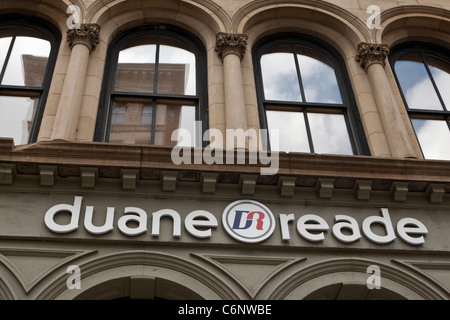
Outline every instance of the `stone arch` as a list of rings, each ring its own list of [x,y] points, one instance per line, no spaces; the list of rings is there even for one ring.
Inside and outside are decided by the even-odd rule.
[[[364,71],[356,61],[357,48],[360,43],[370,41],[371,33],[363,21],[350,12],[330,3],[304,0],[279,0],[267,2],[259,0],[250,3],[239,10],[233,17],[233,30],[237,33],[244,33],[248,35],[248,42],[247,51],[242,62],[244,85],[248,88],[246,95],[247,119],[252,122],[248,124],[249,128],[259,129],[259,116],[252,56],[252,50],[254,45],[258,40],[277,33],[289,33],[306,34],[326,43],[335,49],[344,61],[360,115],[362,123],[370,150],[373,155],[389,155],[386,136],[371,124],[374,121],[380,122],[377,114],[373,115],[376,106],[371,92],[366,89],[370,86],[368,78]]]
[[[108,42],[108,39],[116,33],[142,24],[154,22],[159,23],[167,23],[175,25],[192,33],[204,41],[206,47],[210,47],[211,37],[215,40],[215,33],[229,29],[230,22],[223,10],[211,1],[180,1],[170,0],[166,1],[146,0],[142,1],[132,0],[112,0],[106,6],[104,2],[95,3],[87,9],[86,18],[86,23],[96,23],[102,26],[104,30],[102,38]]]
[[[68,5],[71,3],[67,1],[55,1],[49,2],[41,1],[38,7],[35,1],[31,0],[6,0],[2,2],[2,6],[0,9],[0,15],[11,14],[18,14],[26,16],[31,16],[35,17],[40,18],[49,22],[56,26],[62,34],[66,32],[66,22],[69,16],[66,12]]]
[[[233,17],[233,31],[237,33],[247,33],[249,37],[249,47],[261,38],[274,33],[287,32],[307,33],[311,36],[317,37],[333,46],[346,58],[354,56],[357,45],[361,42],[367,41],[371,38],[370,33],[365,23],[349,12],[338,6],[324,2],[311,1],[307,0],[300,0],[282,1],[284,0],[271,1],[270,4],[263,0],[259,0],[242,7]]]
[[[381,27],[376,34],[376,41],[379,43],[385,43],[392,47],[402,42],[421,40],[426,39],[444,47],[449,47],[450,43],[450,11],[448,10],[424,6],[404,6],[387,10],[381,14]]]
[[[162,1],[150,0],[139,1],[135,0],[112,0],[93,3],[87,8],[84,18],[85,23],[101,25],[100,41],[96,49],[91,53],[89,72],[87,79],[89,86],[85,88],[83,105],[80,111],[80,116],[90,121],[84,121],[84,128],[77,133],[76,141],[93,141],[99,100],[103,79],[106,59],[109,46],[114,38],[124,31],[147,24],[168,24],[176,26],[190,33],[201,41],[206,49],[208,71],[207,82],[209,106],[209,127],[214,128],[220,121],[223,110],[222,106],[219,102],[211,108],[211,101],[223,101],[221,73],[221,62],[215,51],[216,33],[230,29],[230,20],[224,11],[210,0],[193,0],[189,1],[173,0]]]
[[[92,298],[94,290],[99,290],[104,293],[105,288],[122,288],[132,280],[153,282],[155,284],[171,287],[172,291],[159,298],[172,298],[177,297],[187,299],[191,293],[191,298],[212,299],[236,299],[237,297],[233,290],[226,283],[210,272],[188,261],[171,255],[146,251],[129,251],[110,254],[79,265],[81,273],[81,290],[68,290],[66,282],[68,278],[68,273],[62,274],[38,295],[37,299],[41,300],[88,298]],[[119,294],[115,296],[106,294],[103,298],[121,298]],[[125,288],[122,292],[127,292]]]
[[[372,265],[376,265],[380,268],[381,286],[388,295],[411,300],[443,300],[448,299],[448,293],[438,284],[431,279],[418,272],[408,272],[399,268],[372,260],[355,258],[338,258],[319,262],[297,271],[281,284],[272,294],[268,299],[303,299],[314,293],[334,285],[341,285],[366,286],[366,282],[371,274],[367,272],[367,268]]]

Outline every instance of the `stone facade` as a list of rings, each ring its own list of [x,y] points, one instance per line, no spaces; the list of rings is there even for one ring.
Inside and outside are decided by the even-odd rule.
[[[55,25],[62,36],[37,142],[16,147],[10,138],[0,139],[0,299],[112,299],[116,298],[213,299],[296,299],[308,298],[393,299],[450,299],[450,215],[450,161],[424,160],[391,66],[385,62],[391,47],[409,41],[426,41],[450,49],[450,5],[447,0],[326,0],[322,1],[300,0],[164,0],[41,0],[5,0],[0,2],[0,15],[18,14],[27,17],[38,17]],[[239,154],[233,153],[233,163],[215,164],[197,163],[176,165],[171,157],[172,147],[140,145],[121,145],[93,142],[109,46],[118,35],[132,28],[152,23],[170,24],[186,30],[200,39],[206,50],[208,111],[209,127],[224,133],[228,129],[260,129],[252,50],[256,42],[266,36],[283,32],[308,34],[334,47],[344,60],[371,156],[347,156],[293,153],[279,153],[277,174],[261,175],[262,164],[238,163]],[[193,236],[183,228],[180,236],[173,236],[172,224],[162,220],[160,234],[152,235],[150,217],[148,232],[132,238],[118,230],[118,218],[128,211],[152,213],[169,209],[179,213],[182,221],[195,210],[207,210],[220,221],[222,213],[229,204],[241,199],[248,199],[264,203],[278,219],[285,214],[294,214],[295,222],[289,223],[290,239],[282,239],[282,231],[278,225],[270,239],[258,244],[244,244],[230,238],[218,222],[210,237],[203,239]],[[381,208],[388,208],[394,229],[401,219],[408,217],[422,222],[427,228],[424,244],[412,245],[402,240],[397,229],[394,242],[378,244],[363,236],[355,243],[343,243],[330,233],[337,215],[349,215],[360,225],[369,216],[380,216]],[[57,205],[74,206],[74,197],[83,197],[80,223],[74,232],[59,234],[51,231],[44,222],[44,215]],[[330,226],[323,241],[311,242],[300,237],[295,227],[296,221],[305,214],[320,215]],[[83,226],[83,217],[93,207],[95,225],[103,225],[106,212],[115,207],[114,229],[103,235],[94,235]],[[366,289],[367,268],[372,265],[380,266],[381,289]],[[69,5],[78,6],[81,14],[81,29],[67,29]],[[69,289],[67,283],[70,265],[80,266],[81,289]],[[366,23],[370,4],[381,8],[379,28],[369,29]],[[244,155],[245,160],[258,150],[247,148]],[[229,142],[225,139],[216,144],[226,148]]]

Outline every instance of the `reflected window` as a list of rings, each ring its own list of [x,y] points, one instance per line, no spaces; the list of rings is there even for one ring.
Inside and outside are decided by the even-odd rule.
[[[426,159],[450,160],[450,64],[450,57],[447,50],[442,48],[427,46],[417,43],[407,43],[393,49],[390,59],[397,81],[423,154]]]
[[[268,140],[265,145],[273,151],[342,154],[348,155],[357,154],[368,154],[368,150],[361,125],[357,119],[357,112],[352,94],[349,90],[348,78],[342,60],[334,50],[316,40],[297,35],[277,35],[260,41],[255,47],[253,54],[256,68],[256,79],[261,115],[261,127],[268,129]]]
[[[107,81],[104,86],[97,125],[96,140],[119,144],[140,144],[170,146],[180,145],[187,146],[201,146],[203,137],[199,132],[207,130],[206,101],[206,92],[199,82],[206,83],[204,49],[201,43],[189,34],[170,26],[156,26],[131,31],[121,37],[113,44],[105,72]]]
[[[56,29],[44,22],[29,18],[23,20],[17,17],[4,17],[0,22],[0,115],[0,137],[13,138],[16,146],[36,141],[44,107],[50,84],[50,80],[56,57],[56,49],[60,40]]]

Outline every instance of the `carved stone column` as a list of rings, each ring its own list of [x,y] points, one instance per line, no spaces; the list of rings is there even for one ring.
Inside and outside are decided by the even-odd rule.
[[[388,142],[392,156],[398,158],[416,158],[413,148],[409,139],[409,135],[390,86],[388,78],[385,71],[385,62],[390,50],[386,44],[381,44],[361,43],[358,47],[356,61],[360,63],[361,67],[367,72],[378,110]]]
[[[244,91],[241,68],[241,62],[245,53],[247,45],[247,35],[243,34],[238,34],[218,33],[216,39],[216,45],[215,49],[218,53],[223,62],[224,85],[225,103],[225,107],[226,129],[241,129],[245,131],[247,130],[247,121],[245,103]],[[245,147],[234,145],[234,142],[227,138],[226,143],[227,147]],[[248,146],[246,141],[246,146]]]
[[[70,57],[62,90],[51,138],[53,140],[74,141],[78,123],[78,119],[81,106],[82,98],[90,53],[95,49],[99,42],[99,37],[100,27],[96,24],[84,24],[78,29],[74,28],[67,31],[67,41],[72,51]]]

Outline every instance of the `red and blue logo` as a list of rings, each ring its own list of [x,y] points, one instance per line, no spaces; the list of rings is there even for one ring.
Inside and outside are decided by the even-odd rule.
[[[275,228],[275,220],[273,215],[267,207],[258,202],[250,200],[240,200],[230,204],[224,211],[222,218],[225,229],[229,235],[235,239],[245,243],[255,243],[263,241],[272,235]]]

